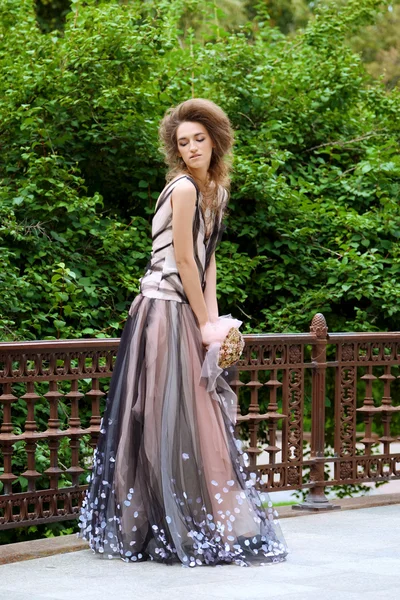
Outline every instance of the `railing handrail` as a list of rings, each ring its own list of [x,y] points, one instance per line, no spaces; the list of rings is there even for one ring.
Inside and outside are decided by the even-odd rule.
[[[78,338],[76,339],[44,340],[16,341],[12,342],[0,342],[0,355],[9,351],[20,351],[24,353],[37,351],[72,349],[83,349],[90,347],[101,349],[105,349],[118,347],[121,338]]]
[[[112,347],[118,347],[121,338],[64,338],[66,339],[46,340],[0,341],[0,354],[9,350],[20,351],[31,351],[59,349],[58,350],[73,348],[82,349],[88,346],[101,349]],[[327,336],[328,343],[335,343],[348,340],[354,341],[393,340],[400,339],[400,331],[393,332],[341,332],[329,333]],[[249,334],[242,334],[246,342],[254,342],[264,341],[272,342],[276,341],[283,342],[299,341],[306,342],[315,340],[315,334],[311,333],[251,333]]]

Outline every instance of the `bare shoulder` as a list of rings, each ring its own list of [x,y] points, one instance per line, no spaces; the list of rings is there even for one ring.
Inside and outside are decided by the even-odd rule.
[[[186,173],[183,172],[178,174],[175,177],[167,182],[167,185],[170,185],[180,179],[184,177],[186,177]]]
[[[196,188],[193,182],[187,177],[183,177],[174,187],[172,194],[173,199],[179,199],[184,198],[189,199],[195,199],[197,192]]]

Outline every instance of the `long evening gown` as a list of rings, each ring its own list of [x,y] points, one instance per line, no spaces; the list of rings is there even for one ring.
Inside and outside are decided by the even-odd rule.
[[[172,234],[172,213],[170,198],[173,189],[186,179],[193,180],[185,175],[166,186],[158,199],[152,223],[152,254],[141,281],[140,292],[133,301],[121,339],[101,427],[88,488],[80,512],[79,537],[89,541],[91,550],[103,557],[119,557],[126,561],[156,560],[167,563],[180,562],[186,566],[234,563],[243,566],[281,561],[285,559],[287,548],[268,495],[255,490],[256,475],[246,470],[246,456],[234,434],[231,405],[236,398],[223,373],[219,375],[211,391],[200,375],[205,352],[196,319],[185,294],[175,261]],[[194,254],[203,291],[205,287],[205,272],[222,232],[222,217],[227,197],[226,189],[220,188],[220,209],[211,232],[207,238],[198,189],[193,225]]]

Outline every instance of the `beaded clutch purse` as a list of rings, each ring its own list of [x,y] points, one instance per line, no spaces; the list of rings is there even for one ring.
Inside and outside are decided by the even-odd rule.
[[[245,343],[242,335],[238,328],[232,326],[229,330],[227,335],[221,345],[218,358],[218,366],[223,369],[231,366],[238,361],[242,353]]]

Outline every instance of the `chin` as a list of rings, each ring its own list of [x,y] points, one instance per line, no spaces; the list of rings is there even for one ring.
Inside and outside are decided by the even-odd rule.
[[[186,165],[192,169],[202,169],[206,167],[208,169],[209,162],[203,159],[202,160],[190,161],[188,162],[190,163]]]

